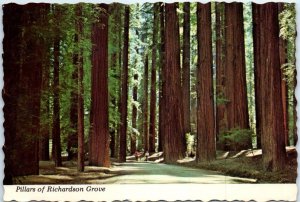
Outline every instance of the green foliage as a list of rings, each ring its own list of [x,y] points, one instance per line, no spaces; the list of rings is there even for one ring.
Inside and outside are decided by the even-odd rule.
[[[249,141],[251,141],[252,137],[254,134],[253,130],[249,129],[244,129],[234,128],[228,131],[222,132],[221,131],[219,138],[219,144],[227,146],[234,149],[235,150],[239,150],[242,148],[248,147],[249,145]]]
[[[280,32],[280,37],[282,37],[287,43],[288,48],[287,46],[288,51],[287,52],[288,62],[284,64],[280,67],[284,70],[285,80],[290,84],[292,84],[294,80],[294,76],[296,72],[295,59],[295,49],[296,29],[296,15],[295,4],[290,3],[286,3],[284,6],[284,10],[279,14]]]

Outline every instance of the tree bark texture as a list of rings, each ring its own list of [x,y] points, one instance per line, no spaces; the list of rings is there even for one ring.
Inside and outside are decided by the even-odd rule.
[[[129,37],[129,22],[130,8],[129,6],[125,6],[124,31],[124,35],[123,56],[123,67],[122,86],[121,107],[121,117],[120,138],[120,142],[119,161],[121,162],[125,162],[126,160],[127,141],[126,143],[127,136],[127,116],[128,90],[128,67]]]
[[[92,57],[92,97],[91,110],[92,108],[90,141],[89,162],[90,165],[106,167],[110,167],[109,148],[109,136],[108,125],[109,123],[108,114],[108,49],[108,4],[101,4],[99,5],[95,5],[99,7],[98,21],[93,23],[92,30],[92,43],[94,44],[93,48]]]
[[[212,67],[212,41],[211,18],[211,3],[203,4],[197,3],[197,27],[198,49],[198,58],[197,81],[197,143],[197,147],[196,158],[198,162],[209,161],[214,160],[216,155],[215,140],[214,108],[213,98]]]
[[[165,79],[165,87],[162,88],[163,92],[163,96],[165,96],[163,107],[164,117],[165,118],[163,127],[164,145],[164,159],[167,163],[171,162],[175,162],[179,159],[183,158],[185,153],[185,136],[183,128],[183,112],[181,84],[180,57],[179,29],[179,25],[177,13],[177,3],[165,4],[165,54],[166,60],[165,67],[162,73]]]
[[[53,70],[53,122],[52,131],[53,159],[55,162],[55,166],[62,166],[61,151],[61,144],[60,123],[60,96],[59,79],[60,59],[59,60],[60,54],[60,33],[59,28],[56,28],[55,33],[54,41],[53,44],[54,50],[53,55],[54,53]],[[61,15],[61,11],[58,5],[54,7],[54,11],[55,19],[56,23],[59,24]]]
[[[226,106],[227,120],[227,130],[238,129],[249,129],[249,117],[247,99],[246,75],[245,64],[245,56],[244,37],[243,14],[243,3],[225,3],[225,39],[226,37],[225,44],[225,96],[227,100]],[[240,148],[234,148],[230,146],[230,150],[248,149],[252,147],[251,142],[251,138],[250,136],[246,143]]]
[[[284,129],[285,145],[288,146],[290,145],[289,140],[289,129],[288,125],[289,121],[288,116],[289,118],[288,111],[288,87],[287,83],[285,79],[284,71],[282,68],[282,66],[288,62],[287,59],[287,41],[280,37],[279,40],[279,55],[280,59],[281,79],[282,100],[283,108],[283,117]],[[284,3],[278,3],[278,13],[281,13],[284,9]]]
[[[183,100],[184,122],[184,132],[185,134],[190,132],[191,131],[190,122],[190,2],[184,2],[183,9],[184,14],[183,19],[183,54],[182,63],[183,61],[182,68],[182,91],[183,95],[182,100]]]
[[[278,10],[278,5],[275,3],[268,3],[264,4],[253,4],[254,16],[259,24],[261,26],[254,26],[255,37],[258,37],[259,43],[255,43],[254,56],[258,58],[255,64],[256,75],[257,89],[259,96],[256,96],[257,102],[260,113],[255,116],[258,116],[257,122],[260,121],[261,144],[263,156],[263,162],[265,170],[279,171],[284,167],[285,157],[285,140],[284,135],[283,110],[281,84],[281,77],[279,45],[279,33]]]
[[[159,85],[159,109],[158,132],[158,141],[159,139],[158,147],[158,151],[163,151],[163,131],[164,119],[163,115],[164,115],[163,109],[165,96],[164,97],[163,92],[166,92],[166,90],[161,90],[163,89],[165,85],[165,81],[163,73],[165,66],[164,55],[165,57],[165,35],[164,10],[164,3],[161,3],[160,6],[160,50],[159,59],[160,63],[159,78],[160,78]]]
[[[227,121],[226,115],[225,104],[223,100],[225,97],[225,59],[224,55],[225,51],[225,35],[224,31],[225,29],[224,25],[225,19],[224,11],[225,3],[216,3],[216,28],[215,26],[216,32],[216,97],[217,95],[216,101],[217,99],[216,108],[216,140],[218,141],[220,133],[226,131],[227,125],[228,125],[226,121]],[[223,145],[218,145],[220,149],[224,149]]]
[[[151,80],[151,87],[150,108],[150,115],[149,136],[149,152],[151,153],[155,152],[156,132],[156,78],[157,64],[156,59],[157,61],[157,55],[156,53],[157,49],[157,45],[158,21],[159,3],[155,3],[154,5],[153,12],[154,17],[153,18],[153,28],[152,49],[152,59]]]
[[[149,121],[148,116],[149,118],[148,111],[148,87],[149,69],[149,64],[148,53],[146,53],[145,58],[144,65],[145,63],[144,72],[144,92],[143,109],[143,126],[144,144],[144,152],[149,151]]]
[[[36,40],[35,36],[39,34],[37,30],[32,30],[32,26],[36,26],[46,27],[47,20],[46,19],[49,9],[49,4],[29,4],[20,6],[15,4],[7,4],[3,7],[4,17],[3,15],[4,31],[5,37],[3,43],[4,52],[3,57],[4,82],[3,97],[5,103],[4,110],[4,116],[5,120],[4,125],[5,144],[3,149],[5,153],[5,173],[4,184],[13,184],[13,177],[27,175],[35,175],[39,173],[39,154],[38,154],[40,135],[40,106],[44,58],[46,58],[47,50],[45,39]]]
[[[261,149],[261,132],[262,134],[261,127],[261,116],[262,118],[261,111],[261,106],[259,100],[262,100],[261,93],[259,90],[260,83],[260,79],[258,79],[260,74],[260,68],[256,68],[261,65],[261,54],[263,51],[264,47],[261,46],[261,40],[264,40],[264,36],[259,34],[262,33],[262,25],[261,23],[259,13],[260,15],[259,8],[254,4],[252,4],[252,8],[253,26],[253,48],[255,56],[254,59],[254,71],[255,91],[255,103],[256,123],[256,134],[257,148]]]
[[[77,160],[77,169],[80,173],[84,171],[84,101],[83,97],[84,93],[83,84],[83,52],[82,48],[80,48],[76,51],[78,51],[78,61],[76,65],[78,82],[77,85],[78,86],[77,91],[77,114],[77,145],[78,149]],[[77,4],[75,8],[76,16],[78,19],[76,20],[75,27],[78,34],[78,43],[80,44],[82,39],[83,33],[83,29],[82,10],[82,6],[81,4]]]

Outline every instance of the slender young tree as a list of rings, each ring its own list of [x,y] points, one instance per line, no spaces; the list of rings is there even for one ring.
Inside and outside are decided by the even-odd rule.
[[[214,108],[213,96],[212,71],[212,41],[211,18],[211,3],[203,4],[197,3],[197,28],[198,50],[198,54],[197,91],[197,143],[197,147],[196,158],[198,162],[203,161],[209,161],[214,160],[216,155],[215,140]]]
[[[190,2],[185,2],[184,5],[183,10],[184,14],[183,25],[183,42],[182,69],[182,89],[183,95],[182,100],[183,98],[184,121],[184,132],[185,134],[190,132],[191,131],[190,122]]]
[[[159,3],[155,3],[153,7],[153,27],[152,48],[152,59],[151,80],[151,87],[150,108],[150,116],[149,137],[149,151],[150,153],[155,152],[155,147],[156,127],[156,80],[157,62],[156,64],[157,57],[157,53],[156,55],[157,49],[157,45],[158,21]]]
[[[78,84],[78,70],[79,56],[78,52],[75,52],[73,56],[73,64],[75,68],[74,69],[72,75],[72,79],[76,87],[72,89],[71,93],[70,104],[71,102],[70,111],[70,128],[72,129],[68,136],[67,147],[68,156],[68,160],[72,160],[73,156],[72,148],[76,148],[77,147],[78,135],[78,106],[78,86],[75,84]],[[76,31],[75,33],[74,40],[75,44],[78,44],[79,40],[77,23],[76,19],[75,26]],[[76,17],[77,15],[78,9],[76,6]]]
[[[61,148],[60,119],[60,99],[59,94],[60,96],[59,79],[60,59],[59,60],[60,54],[60,32],[59,27],[56,26],[54,31],[55,35],[54,39],[53,48],[54,59],[53,62],[53,94],[53,126],[52,130],[53,152],[53,157],[56,166],[62,166],[61,152]],[[61,13],[61,11],[58,5],[57,4],[54,8],[55,21],[57,25],[59,25]]]
[[[123,56],[123,68],[122,72],[123,72],[122,79],[122,83],[121,110],[121,117],[120,138],[120,142],[119,161],[121,162],[125,162],[126,160],[127,136],[127,113],[128,93],[128,67],[129,37],[129,24],[130,8],[129,6],[125,6],[124,31],[124,35]]]
[[[136,146],[136,141],[137,137],[135,131],[137,127],[137,108],[135,104],[133,104],[132,107],[132,128],[134,128],[133,134],[131,134],[131,142],[130,146],[131,150],[131,154],[134,154],[137,149]],[[134,87],[133,88],[133,99],[136,103],[137,102],[138,88],[137,84],[135,83]],[[138,81],[138,74],[134,74],[134,82],[136,82]]]
[[[83,85],[83,52],[82,48],[78,48],[77,52],[78,56],[77,69],[77,74],[78,80],[77,87],[78,85],[77,92],[77,116],[78,114],[77,121],[77,137],[78,143],[77,170],[81,172],[84,171],[84,103],[83,96],[84,92]],[[77,4],[75,8],[76,15],[77,19],[75,25],[76,31],[78,35],[78,41],[79,45],[82,42],[83,28],[82,10],[82,6],[81,4]]]
[[[144,92],[143,109],[143,126],[144,144],[144,152],[149,151],[149,137],[148,112],[148,86],[149,70],[149,66],[148,53],[146,53],[144,61],[145,66],[144,67]]]
[[[216,129],[217,141],[218,141],[220,133],[224,132],[226,129],[227,124],[226,121],[226,113],[224,100],[225,96],[225,68],[224,61],[225,63],[224,51],[225,45],[224,20],[225,22],[224,15],[224,11],[225,3],[218,3],[220,2],[216,3],[216,21],[215,25],[216,33],[216,97],[217,95],[216,102]],[[221,150],[223,145],[219,145]]]
[[[255,24],[253,28],[254,36],[254,47],[255,69],[256,72],[255,79],[258,95],[256,95],[257,102],[256,102],[259,113],[258,112],[256,122],[260,121],[258,133],[260,132],[263,157],[263,162],[265,170],[279,171],[284,167],[285,157],[285,151],[283,115],[281,84],[281,76],[279,50],[279,34],[278,11],[278,5],[275,3],[257,4],[253,3],[253,16]]]
[[[158,133],[158,141],[159,139],[158,147],[158,151],[163,151],[163,129],[164,121],[163,114],[164,116],[163,108],[165,96],[164,97],[163,92],[166,92],[166,90],[162,90],[165,86],[165,81],[163,73],[162,74],[164,67],[165,60],[164,62],[165,48],[165,35],[164,10],[164,3],[161,3],[160,6],[160,12],[159,10],[160,16],[160,31],[159,29],[160,35],[160,48],[159,53],[160,51],[159,58],[160,65],[159,74],[159,79],[160,77],[159,84],[159,108]]]
[[[93,23],[92,30],[92,43],[94,44],[93,48],[92,57],[92,87],[91,108],[92,112],[91,117],[91,123],[89,160],[89,164],[97,166],[110,167],[109,150],[108,111],[108,11],[108,4],[101,4],[97,6],[99,11],[98,16],[98,20]]]
[[[162,93],[164,97],[165,95],[163,106],[162,104],[165,119],[163,127],[164,149],[164,159],[167,163],[171,162],[175,162],[179,159],[184,157],[185,151],[185,137],[183,129],[183,118],[182,99],[181,82],[180,59],[179,31],[179,25],[177,13],[176,8],[177,10],[178,5],[177,3],[165,4],[165,34],[166,32],[165,41],[165,54],[166,60],[165,67],[162,72],[163,76],[165,79],[165,87],[162,88]]]

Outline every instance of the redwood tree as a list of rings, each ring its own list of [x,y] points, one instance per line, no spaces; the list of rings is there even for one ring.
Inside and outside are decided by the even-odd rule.
[[[165,97],[163,94],[163,91],[165,94],[166,90],[162,90],[165,86],[165,80],[163,72],[165,61],[164,57],[165,53],[165,35],[164,10],[164,3],[161,3],[159,12],[160,14],[160,28],[159,33],[160,31],[160,37],[159,62],[160,66],[159,73],[159,111],[158,130],[158,141],[159,139],[158,147],[158,151],[163,151],[163,132],[164,118],[163,105]]]
[[[152,48],[152,59],[151,80],[151,87],[150,108],[150,115],[149,136],[149,152],[155,152],[155,145],[156,129],[155,125],[156,121],[156,74],[156,62],[157,58],[156,54],[157,48],[157,43],[158,21],[159,3],[155,3],[153,9],[153,16],[154,14],[153,21],[153,27]]]
[[[197,83],[197,148],[196,157],[197,161],[209,161],[214,160],[216,155],[215,144],[215,135],[214,112],[213,92],[212,75],[212,41],[211,18],[211,3],[203,4],[197,3],[197,28],[198,50],[198,60]]]
[[[84,92],[83,87],[83,52],[82,48],[78,48],[77,53],[78,54],[77,59],[78,57],[77,66],[77,86],[77,99],[79,100],[76,100],[77,104],[77,137],[78,145],[77,170],[82,172],[83,170],[84,172],[84,103],[83,96]],[[76,21],[75,26],[78,36],[78,43],[80,44],[82,40],[83,30],[82,9],[82,5],[78,4],[77,4],[75,8],[76,16],[78,18]]]
[[[227,117],[227,130],[238,129],[249,129],[249,117],[247,100],[245,58],[244,36],[243,15],[243,4],[235,2],[233,3],[226,3],[225,6],[225,95],[226,103],[225,108]],[[247,141],[243,143],[243,148],[229,148],[232,149],[248,149],[251,145],[251,137],[249,137]]]
[[[108,12],[108,4],[101,4],[96,6],[99,7],[98,20],[93,23],[92,30],[92,41],[93,45],[92,58],[92,79],[91,112],[92,110],[91,119],[90,145],[89,156],[89,164],[97,166],[110,167],[109,151],[108,110]]]
[[[149,151],[149,135],[148,118],[148,86],[149,68],[148,53],[146,53],[144,61],[145,66],[144,67],[144,89],[143,106],[143,123],[144,147],[144,152]]]
[[[258,109],[257,120],[256,122],[260,121],[259,130],[261,138],[261,144],[263,156],[263,162],[265,170],[279,171],[284,167],[285,157],[285,151],[283,113],[281,82],[280,58],[279,51],[279,34],[278,11],[278,5],[275,3],[268,3],[264,4],[253,4],[254,13],[253,17],[256,24],[253,28],[254,34],[254,46],[255,70],[256,93],[258,93],[256,105]]]
[[[7,4],[3,6],[4,17],[3,15],[4,33],[3,49],[4,47],[3,61],[4,79],[3,98],[5,103],[4,110],[4,116],[5,120],[4,125],[5,144],[3,149],[5,153],[5,173],[4,184],[13,184],[12,178],[17,176],[30,175],[37,175],[39,172],[39,157],[38,153],[40,129],[40,105],[44,59],[47,54],[46,37],[39,40],[35,38],[40,35],[39,29],[31,29],[35,27],[47,28],[47,22],[46,17],[49,11],[49,4],[29,4],[23,5]]]
[[[53,97],[53,124],[52,129],[53,153],[53,157],[56,166],[62,166],[61,152],[60,123],[60,99],[59,94],[60,96],[59,80],[60,58],[59,60],[60,54],[60,33],[59,28],[60,27],[56,26],[53,31],[55,33],[53,45],[53,52],[54,56],[53,63],[53,92],[54,90]],[[59,7],[57,4],[54,8],[55,21],[59,26],[61,12]]]
[[[225,97],[225,68],[224,61],[225,63],[224,51],[225,45],[224,20],[225,22],[224,15],[224,9],[225,3],[216,3],[216,21],[215,25],[216,33],[216,129],[217,141],[218,141],[220,133],[224,132],[226,129],[227,123],[225,105],[224,99]],[[222,149],[223,145],[218,145]]]
[[[190,122],[190,3],[185,1],[183,9],[184,14],[183,25],[183,42],[182,69],[182,86],[183,98],[182,96],[183,101],[184,121],[184,132],[185,134],[190,132],[191,131]]]
[[[121,106],[121,117],[120,136],[120,140],[119,161],[121,162],[125,162],[126,160],[126,155],[127,141],[126,143],[127,135],[127,113],[128,93],[128,61],[129,41],[129,23],[130,7],[125,5],[124,34],[123,57],[123,68],[122,73],[123,73],[122,77]]]
[[[180,60],[179,25],[177,12],[176,10],[178,5],[177,3],[165,4],[165,54],[166,60],[165,67],[162,72],[163,76],[165,79],[165,85],[162,89],[163,96],[165,96],[163,106],[162,104],[165,119],[163,127],[164,149],[164,159],[167,163],[171,162],[175,162],[179,159],[184,157],[185,149],[185,136],[183,128],[183,119],[182,100],[181,81]]]

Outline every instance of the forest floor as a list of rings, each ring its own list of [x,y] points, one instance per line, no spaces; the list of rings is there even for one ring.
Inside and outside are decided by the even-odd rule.
[[[196,163],[194,158],[188,158],[178,161],[177,165],[168,165],[163,163],[162,152],[150,155],[148,163],[143,156],[138,162],[133,156],[129,156],[126,163],[118,163],[116,159],[112,159],[112,166],[109,168],[90,166],[85,165],[85,172],[77,172],[76,161],[64,161],[62,167],[55,167],[54,161],[40,161],[40,174],[20,177],[14,179],[14,184],[145,184],[193,183],[207,183],[211,184],[215,183],[219,184],[232,183],[295,183],[297,175],[297,154],[295,148],[287,148],[287,154],[286,168],[279,172],[271,172],[263,171],[262,162],[261,150],[250,150],[238,152],[217,152],[217,160],[210,163]]]
[[[219,151],[217,154],[217,160],[210,163],[196,163],[194,158],[189,158],[178,162],[178,164],[190,167],[218,171],[230,176],[234,176],[257,179],[257,183],[296,183],[297,173],[297,152],[295,147],[287,147],[286,150],[287,150],[286,163],[285,169],[277,172],[264,171],[263,167],[262,160],[261,150],[245,150],[238,152],[223,152]]]
[[[71,161],[62,163],[64,167],[55,167],[53,162],[49,161],[44,161],[40,162],[40,175],[35,175],[20,177],[16,178],[14,183],[17,184],[175,184],[193,183],[210,184],[220,184],[251,183],[256,183],[255,179],[244,178],[227,176],[219,172],[206,170],[197,168],[192,168],[176,165],[167,165],[167,164],[151,162],[129,160],[125,163],[119,163],[113,162],[111,168],[106,168],[87,166],[85,167],[85,171],[81,173],[77,172],[76,163]]]

